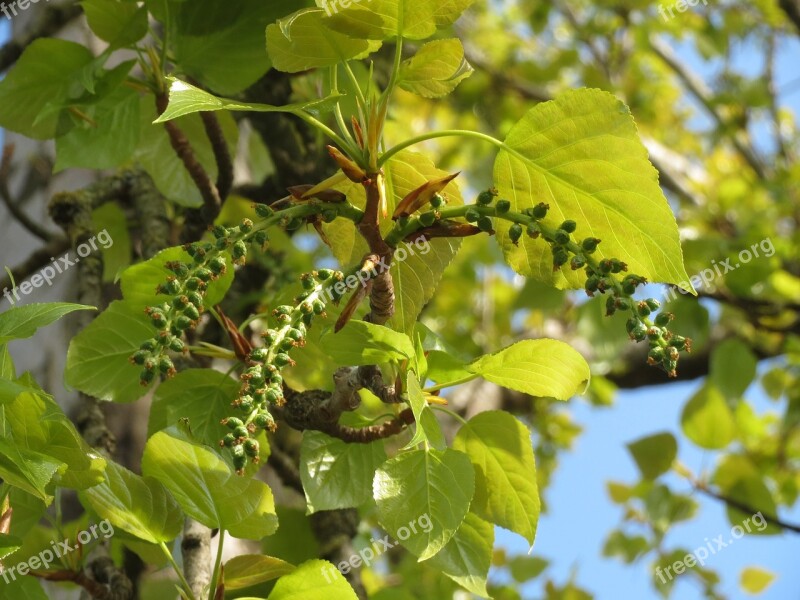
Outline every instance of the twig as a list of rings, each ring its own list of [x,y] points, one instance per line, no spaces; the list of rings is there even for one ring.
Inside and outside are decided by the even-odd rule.
[[[203,122],[205,130],[214,154],[218,170],[218,174],[216,183],[216,187],[220,200],[224,201],[230,193],[233,183],[234,172],[232,158],[219,121],[214,112],[200,112],[200,116]]]
[[[167,121],[163,124],[176,154],[181,161],[200,192],[204,203],[201,209],[190,209],[187,213],[186,231],[184,233],[184,241],[194,241],[200,237],[208,225],[212,223],[219,213],[221,208],[220,196],[216,187],[203,167],[198,160],[187,137],[179,127],[172,121]],[[160,116],[166,109],[169,101],[167,94],[158,94],[156,98],[157,111]]]
[[[728,131],[729,125],[712,102],[712,93],[701,79],[684,65],[680,61],[669,46],[654,36],[650,36],[650,44],[653,52],[671,69],[686,88],[701,104],[715,121],[724,134]],[[735,148],[760,178],[766,179],[767,175],[762,163],[751,146],[743,142],[735,132],[728,135]]]
[[[724,495],[711,489],[700,483],[696,483],[694,487],[698,491],[710,497],[714,498],[723,502],[730,507],[736,509],[749,515],[760,514],[766,522],[785,530],[800,533],[800,524],[795,524],[784,521],[775,516],[769,515],[745,503]]]
[[[14,149],[14,144],[8,144],[3,148],[2,157],[0,160],[0,198],[6,206],[13,217],[33,235],[45,241],[51,240],[54,236],[46,229],[31,219],[12,198],[10,189],[9,180]]]

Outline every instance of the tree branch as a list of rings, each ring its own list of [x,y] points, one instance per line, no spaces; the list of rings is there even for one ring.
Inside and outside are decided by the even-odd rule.
[[[745,503],[729,497],[711,489],[702,484],[698,483],[693,487],[698,491],[710,497],[714,498],[723,502],[730,507],[738,510],[749,515],[760,514],[767,523],[774,525],[782,529],[796,533],[800,533],[800,524],[789,523],[755,508]]]
[[[48,230],[32,220],[12,198],[9,182],[11,170],[11,163],[14,152],[14,144],[8,144],[3,148],[2,157],[0,160],[0,198],[6,206],[13,217],[33,235],[45,241],[51,240],[54,236]]]

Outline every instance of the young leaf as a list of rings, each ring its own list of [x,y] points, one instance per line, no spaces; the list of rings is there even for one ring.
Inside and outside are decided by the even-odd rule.
[[[462,523],[468,511],[475,489],[474,472],[469,457],[453,449],[443,451],[433,450],[415,450],[402,453],[385,463],[376,473],[373,485],[373,494],[377,504],[382,526],[422,561],[434,556],[448,543]],[[424,517],[428,527],[419,522]]]
[[[471,75],[473,70],[465,58],[463,47],[460,40],[456,39],[434,40],[423,45],[413,57],[403,62],[400,71],[398,82],[400,88],[427,98],[437,98],[445,96],[453,91],[459,83]]]
[[[346,32],[342,33],[329,29],[324,19],[325,11],[318,9],[303,9],[267,27],[267,51],[275,68],[280,71],[295,73],[314,68],[332,66],[353,58],[364,58],[380,48],[382,43],[351,38]]]
[[[39,328],[45,327],[58,320],[65,315],[78,310],[97,310],[93,307],[79,304],[61,303],[37,303],[18,307],[13,307],[0,313],[0,344],[5,344],[11,340],[28,338],[34,335]]]
[[[124,301],[115,301],[71,341],[68,351],[65,378],[67,385],[100,399],[123,403],[135,401],[147,392],[138,383],[140,368],[130,364],[129,358],[145,340],[152,338],[154,334],[153,327],[144,312]]]
[[[207,92],[175,78],[168,78],[171,82],[169,92],[169,105],[165,112],[153,122],[158,123],[164,122],[197,112],[226,110],[230,111],[279,112],[289,113],[304,110],[311,112],[323,112],[334,107],[339,98],[338,94],[321,99],[282,106],[277,106],[255,103],[244,103],[234,100],[217,97]]]
[[[349,444],[317,431],[304,431],[301,449],[300,474],[307,501],[309,513],[344,508],[357,507],[369,500],[371,493],[371,486],[376,470],[387,458],[383,441],[378,441],[367,444]]]
[[[776,577],[775,573],[756,567],[746,567],[741,571],[740,578],[740,584],[743,590],[749,594],[757,595],[765,591],[772,583]]]
[[[172,494],[187,514],[208,527],[225,529],[235,537],[258,540],[275,532],[277,525],[273,496],[269,487],[261,481],[237,476],[219,456],[209,447],[190,441],[175,430],[167,432],[158,432],[148,440],[142,462],[143,474],[157,478]]]
[[[432,411],[428,406],[427,401],[419,383],[415,372],[409,370],[406,381],[406,388],[408,395],[408,401],[415,418],[415,433],[412,439],[405,445],[403,449],[412,448],[423,442],[428,441],[435,449],[444,449],[446,445],[441,428]]]
[[[645,437],[627,444],[628,449],[635,461],[644,479],[654,479],[669,470],[677,455],[677,443],[675,437],[670,433],[664,432]]]
[[[419,40],[429,38],[439,29],[450,25],[455,22],[464,10],[472,4],[474,0],[373,0],[361,3],[351,3],[345,8],[341,0],[320,0],[330,16],[325,21],[331,28],[354,37],[375,40],[382,40],[401,36],[408,39]]]
[[[341,365],[346,366],[367,365],[386,362],[397,362],[405,360],[413,360],[415,356],[413,344],[408,336],[393,330],[387,327],[362,321],[350,321],[338,334],[331,331],[321,337],[320,343],[322,348],[330,357]]]
[[[252,555],[238,555],[227,561],[224,565],[224,584],[226,590],[234,590],[241,589],[267,582],[295,571],[296,567],[280,559],[269,556]]]
[[[549,339],[537,339],[518,342],[496,353],[480,357],[467,366],[467,370],[501,386],[535,396],[552,397],[563,400],[567,400],[577,393],[582,393],[590,377],[588,364],[579,353],[566,343]]]
[[[105,472],[105,480],[100,484],[83,491],[80,495],[83,502],[89,505],[101,517],[108,520],[113,526],[151,543],[167,542],[174,539],[181,533],[184,516],[175,500],[160,482],[150,477],[141,477],[111,461]]]
[[[296,570],[279,578],[267,600],[329,600],[357,600],[357,596],[340,571],[332,564],[323,560],[310,560],[298,566]]]
[[[714,348],[710,362],[710,379],[723,395],[725,399],[738,402],[756,376],[757,360],[754,354],[746,344],[736,339],[730,339],[724,341]]]
[[[520,534],[532,545],[535,537],[541,507],[537,484],[535,463],[529,431],[522,423],[509,413],[498,411],[482,412],[471,418],[467,424],[462,426],[453,442],[453,448],[468,454],[475,470],[475,493],[470,510],[483,519]]]
[[[46,489],[52,478],[57,472],[66,470],[66,464],[41,453],[21,448],[7,439],[0,438],[0,478],[9,485],[19,488],[40,499],[48,505],[52,502],[53,496],[47,493]]]
[[[520,212],[543,201],[552,207],[545,222],[555,226],[565,219],[580,216],[576,236],[601,238],[597,257],[615,257],[627,263],[629,270],[654,282],[687,282],[675,217],[658,184],[658,174],[649,161],[647,151],[639,139],[629,108],[611,94],[595,89],[579,89],[564,93],[554,100],[536,105],[511,129],[495,161],[494,179],[501,196],[511,201],[511,210]],[[553,273],[551,251],[547,244],[524,236],[517,247],[509,237],[510,223],[500,219],[497,224],[497,237],[509,265],[518,273],[558,287],[582,287],[586,275],[566,268]]]

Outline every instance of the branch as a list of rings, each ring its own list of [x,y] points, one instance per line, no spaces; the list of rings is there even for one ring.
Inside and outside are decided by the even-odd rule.
[[[51,240],[54,236],[49,231],[31,219],[12,198],[9,182],[11,167],[11,163],[14,152],[14,144],[8,144],[3,148],[2,157],[0,160],[0,197],[14,218],[33,235],[45,241]]]
[[[16,62],[26,48],[36,39],[53,36],[83,12],[78,2],[68,4],[50,4],[46,6],[42,6],[38,12],[40,16],[31,28],[20,36],[11,40],[0,48],[0,74],[5,71]]]
[[[15,282],[24,281],[47,265],[51,263],[54,257],[61,255],[71,247],[70,241],[65,237],[60,237],[52,241],[47,245],[35,251],[21,264],[11,270],[12,275]],[[6,275],[0,282],[0,289],[5,290],[11,288],[12,284],[11,279]]]
[[[221,200],[218,190],[203,167],[197,159],[188,139],[181,129],[172,121],[167,121],[163,124],[176,154],[181,161],[200,192],[204,203],[203,207],[199,209],[190,209],[187,213],[186,225],[184,233],[184,241],[193,241],[200,238],[208,225],[212,223],[219,214],[221,207]],[[166,94],[162,93],[156,96],[157,112],[160,116],[167,108],[169,100]]]
[[[184,574],[191,587],[193,594],[196,598],[204,597],[205,589],[210,585],[212,573],[211,560],[211,530],[204,525],[190,518],[187,518],[181,543],[181,549]]]
[[[697,483],[694,487],[698,491],[710,497],[714,498],[723,502],[730,507],[738,510],[749,515],[760,514],[766,522],[785,530],[800,533],[800,524],[795,524],[783,521],[777,517],[766,514],[762,511],[758,510],[747,504],[710,489],[701,483]]]
[[[214,112],[205,112],[199,112],[206,132],[213,151],[218,169],[218,176],[215,186],[217,190],[220,200],[224,201],[230,193],[233,184],[234,174],[233,164],[229,149],[222,129],[218,119]]]
[[[682,64],[669,46],[654,36],[650,36],[651,49],[673,72],[689,91],[702,105],[714,120],[723,132],[727,132],[729,125],[719,112],[712,99],[712,92],[699,77]],[[729,134],[732,143],[739,153],[761,179],[766,179],[767,175],[762,163],[751,146],[743,142],[736,133]]]

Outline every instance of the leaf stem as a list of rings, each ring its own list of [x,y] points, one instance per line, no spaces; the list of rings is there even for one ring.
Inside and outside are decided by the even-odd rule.
[[[440,131],[425,133],[402,142],[391,148],[381,155],[378,162],[379,167],[383,165],[395,155],[405,149],[422,142],[433,139],[445,137],[464,137],[477,139],[488,142],[499,148],[506,148],[505,143],[489,135],[479,132],[468,130],[442,130]]]
[[[219,579],[225,536],[225,530],[220,527],[218,534],[218,541],[217,552],[209,593],[208,600],[214,600]]]
[[[343,138],[329,127],[310,114],[303,110],[295,110],[290,112],[298,117],[328,137],[341,147],[342,149],[347,151],[351,156],[358,155],[353,149],[350,143]]]
[[[438,384],[434,386],[423,389],[423,391],[429,393],[441,390],[450,387],[467,383],[477,378],[478,376],[477,374],[473,374],[469,376],[455,381]]]
[[[185,578],[183,572],[176,562],[171,552],[162,540],[159,545],[163,553],[171,565],[178,577],[182,585],[187,596],[191,600],[196,600],[190,585]]]
[[[438,410],[447,414],[454,418],[466,426],[468,423],[462,416],[455,412],[449,409],[436,405],[429,406],[433,409]]]

